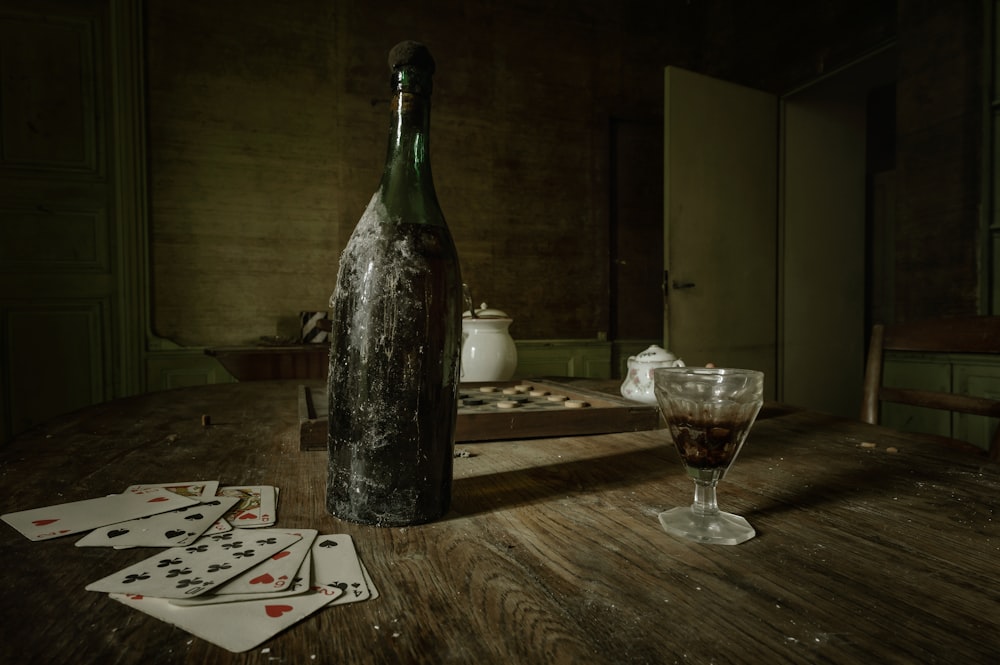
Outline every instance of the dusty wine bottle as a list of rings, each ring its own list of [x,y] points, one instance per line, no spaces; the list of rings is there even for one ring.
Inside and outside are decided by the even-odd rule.
[[[335,290],[331,298],[332,315],[330,361],[328,381],[329,409],[327,510],[335,516],[349,521],[381,526],[401,526],[428,522],[443,516],[450,506],[461,343],[462,279],[456,250],[433,186],[429,149],[430,99],[435,62],[425,45],[414,42],[401,42],[390,51],[391,120],[386,161],[381,180],[341,256]]]

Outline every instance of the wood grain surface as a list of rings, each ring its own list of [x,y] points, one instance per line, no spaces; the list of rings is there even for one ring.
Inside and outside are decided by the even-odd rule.
[[[2,513],[119,492],[132,483],[217,479],[224,484],[272,484],[281,488],[277,526],[317,528],[322,533],[350,533],[382,596],[376,600],[324,610],[253,650],[235,655],[84,588],[87,583],[149,555],[149,551],[74,547],[76,536],[34,543],[0,524],[0,662],[149,663],[914,663],[994,663],[1000,650],[1000,534],[994,512],[1000,489],[1000,466],[892,430],[792,408],[767,406],[719,494],[721,507],[745,515],[758,530],[757,538],[736,547],[696,545],[663,533],[656,513],[691,501],[692,489],[662,431],[465,444],[457,460],[453,511],[442,521],[418,527],[382,529],[339,522],[324,511],[326,453],[299,451],[295,382],[252,382],[155,393],[92,407],[25,434],[0,452]]]

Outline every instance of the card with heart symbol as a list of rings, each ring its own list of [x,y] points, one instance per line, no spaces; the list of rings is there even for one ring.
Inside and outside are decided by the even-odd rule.
[[[215,593],[210,592],[192,598],[176,599],[170,599],[170,603],[179,606],[196,606],[213,604],[234,603],[263,599],[271,599],[301,594],[309,590],[313,578],[312,567],[312,555],[310,546],[310,551],[306,555],[291,581],[284,590],[270,590],[237,594]]]
[[[316,529],[268,529],[268,532],[276,532],[299,536],[301,539],[251,569],[227,582],[214,590],[213,595],[239,595],[285,591],[294,581],[303,562],[309,553],[318,534]]]
[[[278,491],[276,487],[265,485],[249,485],[247,486],[228,486],[220,487],[216,493],[220,496],[229,496],[239,498],[238,504],[225,516],[225,520],[237,528],[260,528],[274,525],[277,517],[276,510]]]
[[[274,529],[278,489],[267,485],[222,487],[216,496],[217,481],[132,485],[124,493],[2,515],[3,520],[34,541],[90,530],[94,531],[77,542],[79,547],[109,545],[118,548],[140,546],[169,548],[88,585],[86,590],[107,592],[114,598],[232,651],[246,651],[325,606],[358,602],[379,597],[378,591],[358,555],[350,534],[321,535],[314,529]],[[235,528],[220,516],[226,516],[243,528]]]
[[[363,570],[350,535],[324,535],[316,538],[310,551],[314,562],[313,581],[308,590],[295,596],[276,598],[268,598],[228,604],[224,608],[217,605],[179,606],[165,599],[136,594],[111,594],[111,598],[171,624],[232,652],[243,652],[253,648],[326,606],[361,600],[376,595],[370,590],[363,574],[356,586],[354,576]]]
[[[211,497],[215,497],[220,484],[219,480],[195,481],[149,484],[140,484],[131,486],[127,490],[132,490],[151,487],[162,487],[183,496],[206,501]],[[232,530],[232,525],[220,516],[209,528],[206,532],[221,533]],[[130,546],[114,545],[119,549]]]
[[[166,512],[196,504],[197,500],[157,487],[128,490],[123,493],[5,514],[0,518],[31,540],[40,541],[86,531],[111,524]]]

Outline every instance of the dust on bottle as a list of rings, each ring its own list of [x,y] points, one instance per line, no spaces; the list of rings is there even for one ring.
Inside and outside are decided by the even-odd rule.
[[[337,287],[331,299],[333,312],[329,393],[330,398],[328,511],[346,520],[389,526],[427,522],[443,515],[450,505],[454,429],[459,377],[461,280],[455,247],[446,226],[391,218],[376,193],[359,222],[341,258]]]

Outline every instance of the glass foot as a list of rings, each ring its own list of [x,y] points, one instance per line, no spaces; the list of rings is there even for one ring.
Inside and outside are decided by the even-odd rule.
[[[658,517],[663,529],[671,534],[699,542],[709,544],[735,545],[753,538],[756,534],[755,530],[744,517],[724,512],[707,515],[695,513],[690,507],[678,507],[660,513]]]

